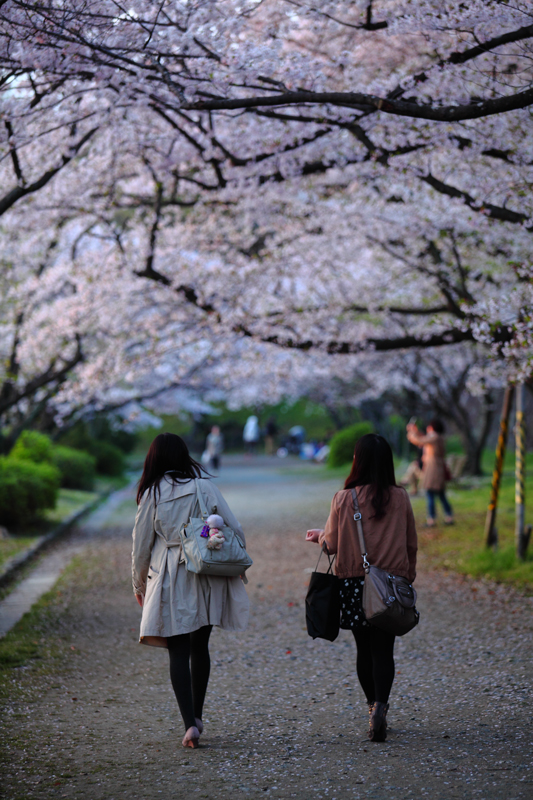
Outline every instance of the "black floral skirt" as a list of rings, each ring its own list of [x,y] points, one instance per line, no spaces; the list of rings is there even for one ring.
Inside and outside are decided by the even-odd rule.
[[[340,579],[340,586],[341,616],[340,627],[343,629],[350,629],[354,630],[366,627],[370,627],[365,617],[362,605],[362,598],[364,581],[364,577],[352,577],[354,578]]]

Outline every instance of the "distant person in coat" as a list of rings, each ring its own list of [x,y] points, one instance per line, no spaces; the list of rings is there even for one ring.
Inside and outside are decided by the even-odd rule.
[[[206,450],[209,460],[209,465],[218,472],[220,468],[220,461],[221,455],[224,449],[224,442],[222,434],[218,425],[213,425],[206,439]]]
[[[242,528],[214,483],[202,477],[202,468],[190,455],[185,442],[174,433],[162,433],[155,438],[148,452],[139,484],[137,497],[138,509],[133,532],[132,573],[133,592],[142,609],[140,643],[169,649],[170,676],[185,728],[182,746],[196,748],[203,729],[202,712],[210,673],[209,638],[213,625],[232,631],[243,631],[247,626],[249,606],[248,597],[241,578],[201,575],[189,572],[183,559],[179,529],[192,517],[200,517],[195,478],[209,513],[217,513],[245,544]]]
[[[275,438],[278,432],[278,428],[276,422],[275,416],[270,416],[266,422],[264,434],[265,434],[265,453],[268,457],[274,455],[275,449]]]
[[[422,448],[422,486],[427,496],[427,525],[432,528],[436,523],[436,497],[440,500],[444,510],[446,524],[453,524],[453,512],[445,493],[445,486],[447,474],[447,469],[445,461],[445,448],[444,425],[440,419],[433,419],[426,428],[425,434],[420,431],[415,424],[407,424],[407,439],[414,445]]]
[[[249,454],[255,453],[260,437],[260,430],[257,416],[251,414],[248,418],[244,427],[243,434],[243,439],[245,447],[245,451]]]

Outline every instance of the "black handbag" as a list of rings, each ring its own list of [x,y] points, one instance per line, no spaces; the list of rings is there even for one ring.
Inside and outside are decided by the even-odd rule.
[[[306,597],[306,621],[308,634],[314,639],[319,638],[334,641],[338,636],[340,624],[340,581],[333,572],[335,557],[331,558],[324,544],[322,549],[314,572],[312,573]],[[327,572],[323,573],[316,571],[323,551],[327,554],[329,565]]]

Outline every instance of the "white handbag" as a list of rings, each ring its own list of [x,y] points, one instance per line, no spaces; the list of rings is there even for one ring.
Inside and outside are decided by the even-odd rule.
[[[208,534],[206,537],[206,520],[209,514],[202,496],[200,487],[197,479],[195,479],[196,493],[201,514],[201,518],[191,517],[187,523],[183,525],[179,532],[182,548],[187,570],[192,573],[208,575],[232,577],[243,575],[253,563],[237,533],[227,526],[220,528],[225,540],[220,550],[207,548]]]

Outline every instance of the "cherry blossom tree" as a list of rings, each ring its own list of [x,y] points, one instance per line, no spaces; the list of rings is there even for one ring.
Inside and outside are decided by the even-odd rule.
[[[476,367],[476,386],[527,378],[531,372],[531,48],[533,29],[529,4],[386,1],[345,5],[326,0],[314,2],[147,2],[7,2],[0,3],[1,114],[0,169],[5,190],[0,202],[13,292],[6,297],[4,352],[7,365],[2,395],[24,420],[49,392],[64,415],[84,403],[105,403],[104,394],[121,383],[125,399],[191,380],[204,387],[215,381],[238,394],[264,369],[271,397],[277,384],[294,392],[310,369],[341,375],[363,368],[371,354],[482,342],[492,360]],[[152,372],[156,349],[164,379]],[[184,361],[177,370],[174,352]]]

